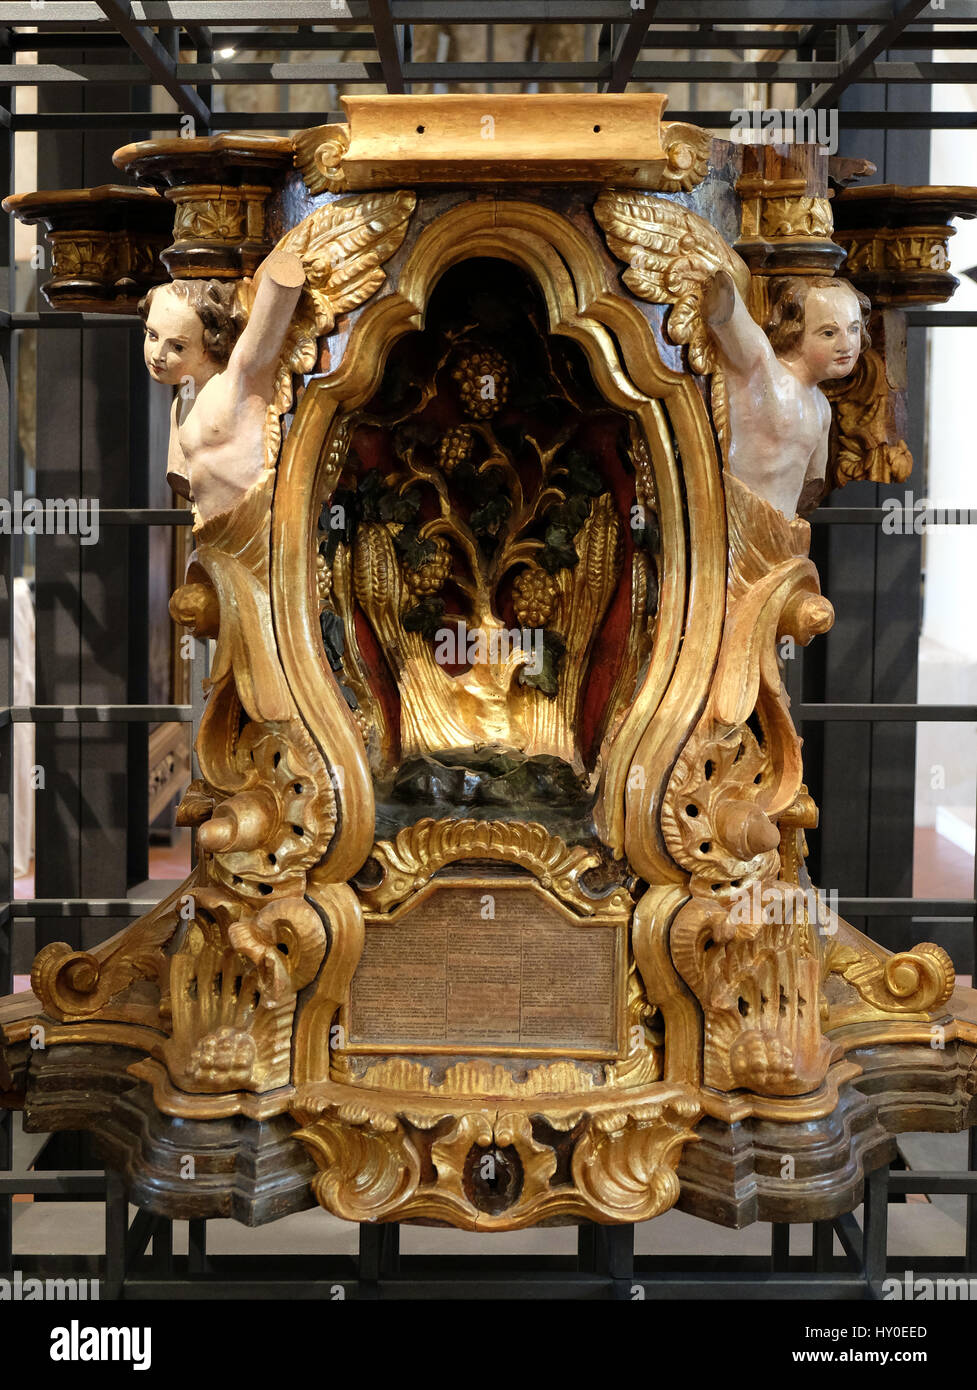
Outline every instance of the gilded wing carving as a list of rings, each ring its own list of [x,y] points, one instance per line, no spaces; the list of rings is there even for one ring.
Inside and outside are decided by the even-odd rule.
[[[642,300],[673,305],[667,321],[667,333],[674,343],[688,345],[690,366],[698,373],[711,373],[716,367],[715,351],[699,309],[704,287],[718,269],[727,270],[743,298],[749,296],[750,274],[748,267],[708,222],[687,208],[664,199],[610,189],[598,196],[593,214],[604,231],[611,253],[628,266],[621,279]]]
[[[267,467],[274,467],[281,442],[280,418],[293,406],[293,376],[313,372],[318,358],[317,339],[333,330],[337,316],[368,300],[382,285],[386,277],[382,266],[402,244],[416,199],[412,192],[399,190],[361,195],[329,203],[309,215],[278,242],[275,251],[292,253],[302,260],[307,280],[283,347],[266,433]],[[255,292],[253,280],[241,281],[237,291],[245,314],[250,312]]]

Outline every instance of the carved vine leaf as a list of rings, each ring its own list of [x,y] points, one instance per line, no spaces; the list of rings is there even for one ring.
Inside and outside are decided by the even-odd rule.
[[[729,272],[744,299],[749,291],[750,271],[709,223],[683,206],[642,194],[608,189],[595,201],[594,216],[604,230],[610,252],[629,266],[621,278],[638,298],[673,306],[666,326],[672,342],[688,345],[690,366],[700,374],[714,371],[716,363],[715,351],[699,310],[705,285],[720,268]]]

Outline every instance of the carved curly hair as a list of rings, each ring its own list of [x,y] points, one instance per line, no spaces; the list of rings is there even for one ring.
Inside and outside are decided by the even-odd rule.
[[[154,294],[160,289],[166,288],[185,300],[198,316],[202,323],[204,349],[221,369],[225,368],[238,337],[246,323],[246,316],[240,307],[234,283],[211,279],[177,279],[162,285],[155,286],[138,302],[138,312],[143,321],[147,320]]]
[[[845,279],[825,276],[806,277],[785,276],[772,279],[770,283],[770,314],[764,329],[776,355],[790,353],[804,333],[805,305],[808,293],[813,289],[847,288],[855,297],[861,310],[862,321],[860,350],[864,351],[870,344],[867,322],[871,307],[870,299]]]

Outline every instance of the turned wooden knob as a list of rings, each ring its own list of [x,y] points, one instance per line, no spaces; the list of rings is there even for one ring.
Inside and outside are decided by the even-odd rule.
[[[198,844],[205,852],[252,851],[271,837],[279,818],[277,805],[273,795],[268,789],[259,788],[235,794],[219,806],[210,820],[201,825],[198,831]]]
[[[718,810],[716,817],[716,827],[721,841],[733,851],[740,860],[748,860],[759,854],[776,848],[780,841],[779,829],[756,804],[748,802],[730,802]]]
[[[169,611],[174,620],[185,626],[190,632],[199,637],[217,637],[219,629],[219,599],[212,585],[200,583],[189,583],[175,590],[169,601]]]

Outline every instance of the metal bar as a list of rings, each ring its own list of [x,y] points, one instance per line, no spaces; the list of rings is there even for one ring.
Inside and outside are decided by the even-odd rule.
[[[771,1223],[771,1247],[770,1268],[773,1273],[784,1273],[788,1270],[790,1239],[790,1226],[786,1223]]]
[[[332,61],[328,62],[246,62],[229,60],[175,64],[174,71],[182,90],[198,101],[190,84],[319,85],[330,83],[370,84],[387,81],[382,58],[377,62]],[[633,60],[627,78],[646,83],[665,84],[682,81],[764,83],[802,83],[826,79],[816,91],[832,91],[842,79],[841,65],[833,61],[807,62],[776,60]],[[574,81],[583,83],[603,81],[605,91],[624,90],[610,85],[614,78],[614,62],[521,60],[508,62],[464,61],[404,62],[392,79],[396,90],[403,90],[404,77],[409,81],[453,82]],[[153,80],[153,69],[131,65],[121,70],[105,65],[80,63],[74,67],[61,64],[7,65],[0,67],[0,82],[13,86],[45,86],[67,84],[145,85]],[[977,80],[977,62],[909,62],[888,61],[869,64],[859,73],[858,82],[874,84],[966,84]]]
[[[859,703],[802,704],[794,712],[795,721],[811,720],[828,721],[850,721],[865,720],[877,722],[889,721],[928,722],[972,722],[977,720],[977,707],[964,705],[956,706],[952,705]]]
[[[922,918],[942,918],[946,920],[966,920],[973,916],[977,903],[974,899],[929,899],[897,897],[853,897],[839,897],[839,910],[851,915],[882,917],[906,915]]]
[[[15,384],[16,340],[6,331],[0,338],[0,489],[9,496],[18,483],[18,398]],[[0,730],[0,891],[9,899],[14,895],[14,732],[11,726]],[[13,699],[14,661],[14,581],[16,572],[13,537],[0,534],[0,686],[0,696],[5,704]],[[8,317],[15,306],[14,243],[14,218],[0,215],[0,307]],[[12,1274],[13,1252],[13,1197],[0,1186],[0,1272]],[[7,915],[0,924],[0,989],[5,994],[13,988],[13,925]],[[13,1112],[6,1109],[0,1112],[0,1171],[8,1171],[13,1165]],[[15,144],[12,130],[6,137],[0,136],[0,182],[5,189],[13,189]],[[11,89],[0,88],[0,101],[5,109],[13,107],[17,96]],[[9,59],[9,35],[6,31],[0,44],[0,59]]]
[[[102,1172],[32,1172],[24,1174],[0,1174],[0,1191],[11,1194],[92,1196],[102,1198],[106,1192],[106,1175]]]
[[[152,1242],[152,1262],[154,1270],[160,1274],[172,1273],[173,1265],[173,1221],[164,1217],[157,1217]]]
[[[270,50],[301,51],[325,50],[352,51],[373,50],[377,47],[373,30],[326,32],[308,29],[301,34],[263,30],[251,33],[232,30],[211,33],[211,48],[216,51],[233,46],[238,51]]]
[[[976,326],[977,326],[977,312],[973,311],[954,310],[942,311],[910,310],[905,313],[907,324],[912,327]]]
[[[947,1173],[938,1171],[915,1170],[911,1171],[890,1173],[889,1189],[892,1194],[956,1195],[967,1194],[977,1194],[977,1172],[966,1174]]]
[[[866,1283],[874,1298],[881,1298],[881,1282],[885,1275],[887,1247],[888,1193],[889,1170],[887,1165],[872,1171],[867,1177],[865,1185],[864,1208],[863,1265]]]
[[[779,24],[787,18],[797,24],[884,23],[892,19],[892,0],[661,0],[656,18],[659,23],[701,24]],[[502,0],[498,3],[481,3],[477,0],[393,0],[394,18],[412,22],[439,22],[474,23],[506,18],[539,22],[569,19],[627,21],[631,3],[584,3],[565,0],[557,5],[522,0]],[[954,0],[951,14],[934,11],[933,22],[947,24],[977,20],[976,0]],[[175,11],[182,7],[175,3],[167,8]]]
[[[125,40],[134,53],[145,65],[151,75],[173,98],[180,109],[207,128],[210,118],[210,110],[196,92],[184,84],[176,75],[174,59],[166,51],[153,32],[136,21],[130,6],[118,0],[97,0],[99,7]]]
[[[159,899],[121,899],[52,898],[48,899],[14,899],[5,906],[12,919],[27,918],[117,917],[129,916],[136,917],[158,906]]]
[[[185,508],[145,508],[138,507],[121,509],[99,509],[99,524],[134,526],[167,525],[172,526],[188,526],[193,524],[193,512]]]
[[[840,112],[839,119],[845,131],[977,129],[977,113],[973,110],[955,112],[897,111]],[[292,112],[236,112],[232,110],[212,113],[211,129],[274,129],[292,131],[315,125],[346,120],[342,113]],[[66,131],[83,126],[92,129],[131,129],[133,120],[132,112],[114,113],[67,112],[13,115],[12,128],[15,132],[51,130]],[[730,125],[730,110],[668,110],[669,120],[692,122],[705,129],[728,130]],[[179,129],[183,119],[177,113],[153,113],[146,123],[159,130]],[[105,321],[123,316],[91,315],[92,320]],[[928,311],[917,311],[933,319],[937,315]]]
[[[862,1231],[852,1213],[845,1213],[833,1220],[834,1231],[842,1245],[849,1259],[858,1271],[861,1279],[863,1251],[863,1236]]]
[[[153,1235],[156,1224],[159,1219],[152,1212],[142,1209],[137,1212],[129,1229],[126,1244],[126,1266],[130,1265],[144,1254]]]
[[[13,116],[11,125],[15,133],[27,131],[69,130],[84,127],[90,130],[120,129],[131,131],[133,124],[133,112],[95,112],[33,113]],[[154,112],[144,122],[154,130],[181,129],[185,122],[185,117],[173,112]],[[88,315],[82,317],[100,320],[124,316],[106,315]],[[269,113],[277,117],[285,113]]]
[[[304,0],[172,0],[169,4],[156,0],[134,1],[128,9],[134,22],[162,28],[199,24],[213,27],[243,25],[253,30],[262,26],[301,26],[321,23],[324,18],[337,25],[370,22],[368,0],[348,0],[342,10],[323,14],[323,4]],[[557,6],[550,0],[393,0],[391,11],[395,23],[437,23],[480,24],[488,22],[627,22],[632,13],[629,0],[562,0]],[[683,26],[725,23],[735,25],[783,23],[786,0],[660,0],[656,21]],[[14,30],[27,26],[45,31],[107,25],[104,11],[95,3],[71,3],[67,0],[49,0],[36,8],[8,1],[0,5],[0,23]],[[839,23],[884,24],[892,22],[892,0],[790,0],[790,21],[800,24],[832,25]],[[950,11],[933,10],[926,22],[948,28],[977,21],[977,0],[954,0]]]
[[[624,92],[632,75],[632,70],[643,45],[649,25],[653,19],[657,5],[657,0],[647,0],[647,4],[643,12],[636,12],[627,25],[623,26],[613,52],[611,77],[600,89],[606,92]]]
[[[917,511],[913,508],[891,507],[829,507],[820,507],[806,519],[814,524],[878,525],[887,520],[893,529],[893,534],[914,534],[914,522],[927,518],[938,510],[946,518],[939,521],[926,521],[927,530],[936,525],[977,525],[977,509],[955,508],[930,508],[926,511]]]
[[[836,78],[815,88],[802,103],[801,109],[811,109],[820,105],[830,105],[852,82],[869,80],[868,75],[873,69],[873,62],[878,54],[885,51],[889,43],[925,8],[929,6],[929,0],[902,0],[888,22],[868,29],[854,45],[846,52],[841,70]],[[903,66],[896,64],[878,64],[885,68]],[[881,80],[897,81],[906,80],[901,78],[890,78]],[[930,68],[933,64],[920,64],[920,68]],[[923,78],[919,80],[939,81],[939,78]]]
[[[388,94],[403,94],[405,90],[405,77],[403,31],[402,26],[394,24],[390,9],[389,0],[368,0],[369,9],[384,81]]]
[[[834,1231],[832,1222],[828,1220],[812,1222],[812,1254],[815,1270],[819,1272],[824,1272],[833,1256],[834,1244]]]
[[[124,1186],[120,1174],[108,1169],[106,1173],[105,1218],[105,1295],[109,1300],[119,1298],[125,1281],[128,1227],[128,1205]]]
[[[5,712],[13,723],[85,723],[116,722],[190,722],[192,715],[192,706],[184,705],[51,705],[15,706]]]
[[[965,1267],[972,1274],[977,1274],[977,1193],[970,1192],[967,1197],[965,1261]],[[968,1162],[971,1173],[977,1173],[977,1126],[970,1128],[968,1144]]]
[[[191,1274],[206,1275],[208,1271],[207,1242],[207,1219],[193,1219],[188,1222],[188,1269]]]
[[[8,323],[11,328],[34,329],[65,329],[95,326],[99,327],[144,328],[143,322],[136,314],[130,315],[108,313],[57,311],[15,312],[9,315]],[[127,113],[130,128],[133,121],[133,113]],[[85,116],[78,116],[79,124]]]

